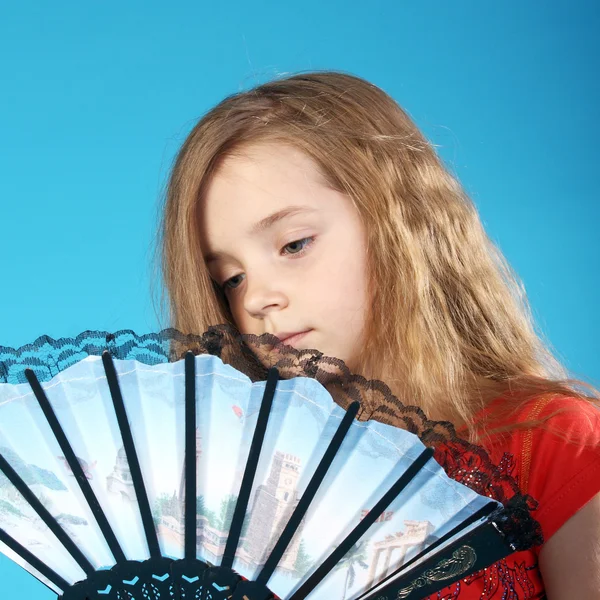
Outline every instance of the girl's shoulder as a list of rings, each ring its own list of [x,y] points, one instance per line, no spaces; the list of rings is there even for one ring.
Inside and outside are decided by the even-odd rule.
[[[541,395],[530,399],[522,405],[520,413],[523,415],[529,412],[536,416],[543,417],[562,417],[564,419],[578,421],[591,419],[596,423],[600,412],[600,405],[592,402],[588,400],[572,396],[556,394],[550,394],[546,395]]]
[[[508,417],[494,420],[493,426],[518,425],[482,444],[488,451],[491,460],[499,472],[515,479],[522,493],[530,495],[537,507],[531,514],[540,524],[545,542],[549,540],[553,534],[600,491],[600,410],[591,403],[577,398],[565,396],[544,397],[539,396],[518,404]],[[526,551],[517,552],[494,564],[443,590],[440,597],[462,600],[474,600],[482,598],[545,598],[544,586],[538,566],[539,555],[542,545]],[[522,428],[525,424],[532,421],[541,423],[530,428]],[[487,417],[496,408],[493,403],[486,409]]]
[[[560,438],[562,441],[586,446],[597,446],[600,442],[600,403],[595,403],[588,400],[572,396],[552,394],[535,396],[519,402],[517,397],[510,398],[507,403],[506,398],[497,398],[475,420],[483,416],[488,429],[521,432],[529,432],[527,437],[535,438],[540,443],[545,443],[551,440],[552,436]],[[492,436],[495,442],[497,436]],[[504,439],[502,435],[498,439]],[[515,436],[519,442],[519,436]]]
[[[600,411],[596,405],[586,400],[568,396],[537,397],[523,404],[514,414],[515,424],[533,424],[523,429],[516,429],[514,434],[505,438],[504,447],[500,444],[495,450],[496,458],[499,451],[511,454],[514,459],[515,474],[521,491],[533,497],[539,506],[533,515],[541,524],[545,540],[549,539],[562,525],[600,491]]]
[[[515,424],[525,427],[515,441],[522,445],[524,454],[531,453],[531,461],[556,461],[559,457],[553,457],[552,453],[559,452],[566,460],[568,456],[575,461],[574,467],[586,456],[591,459],[595,457],[600,458],[600,410],[598,405],[584,399],[568,396],[558,396],[554,395],[535,398],[525,403],[515,414]]]

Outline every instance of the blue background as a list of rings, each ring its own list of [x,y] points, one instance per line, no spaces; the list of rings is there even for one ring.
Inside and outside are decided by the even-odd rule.
[[[56,3],[4,0],[0,6],[0,255],[3,261],[0,294],[0,345],[20,346],[45,333],[55,337],[75,335],[83,330],[131,328],[142,334],[160,326],[150,295],[152,253],[159,202],[174,154],[200,116],[226,95],[282,74],[311,69],[338,69],[362,76],[386,90],[410,113],[475,200],[488,230],[524,281],[537,321],[559,356],[575,374],[599,383],[600,318],[598,314],[600,238],[597,170],[599,162],[599,47],[600,11],[595,1],[523,2],[352,0],[189,2],[76,2],[66,0]],[[0,556],[0,598],[51,599],[56,595],[5,558]]]

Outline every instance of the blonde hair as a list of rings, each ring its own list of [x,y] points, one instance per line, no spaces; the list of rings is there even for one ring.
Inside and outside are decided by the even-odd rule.
[[[536,333],[522,284],[484,230],[476,209],[457,180],[447,171],[432,146],[402,108],[382,90],[359,77],[337,72],[312,72],[274,80],[225,99],[207,113],[192,130],[178,153],[168,184],[162,224],[162,270],[170,308],[170,325],[186,333],[201,333],[211,325],[226,323],[236,326],[223,295],[210,278],[200,250],[199,208],[205,189],[222,160],[243,147],[261,142],[291,144],[313,158],[328,186],[347,195],[361,215],[367,234],[368,278],[373,297],[367,321],[361,374],[383,380],[404,403],[419,405],[428,415],[471,425],[472,416],[501,394],[519,389],[519,403],[539,394],[558,394],[586,398],[579,386],[597,393],[585,383],[567,379],[565,371]]]

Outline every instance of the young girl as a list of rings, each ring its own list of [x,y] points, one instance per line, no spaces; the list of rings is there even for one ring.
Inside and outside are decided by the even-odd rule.
[[[544,545],[516,554],[447,588],[435,598],[506,598],[600,599],[600,422],[596,392],[570,379],[536,335],[522,289],[498,249],[488,240],[473,204],[406,113],[383,91],[363,80],[345,74],[326,72],[303,74],[268,83],[225,99],[200,120],[185,142],[177,158],[168,187],[163,226],[163,271],[171,307],[172,325],[184,332],[201,333],[214,324],[229,323],[245,334],[275,334],[288,345],[343,359],[352,371],[385,382],[403,403],[419,405],[432,420],[453,420],[462,435],[485,446],[496,465],[502,460],[522,489],[540,503],[533,516],[541,523]]]

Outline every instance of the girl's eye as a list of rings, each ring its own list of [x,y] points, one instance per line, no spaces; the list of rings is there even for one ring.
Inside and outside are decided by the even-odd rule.
[[[289,247],[293,246],[297,244],[301,244],[303,242],[307,242],[299,249],[290,253],[294,255],[303,254],[308,246],[311,244],[315,237],[308,237],[302,239],[291,242],[282,248],[282,250]]]
[[[303,255],[306,251],[309,246],[314,242],[315,236],[312,236],[291,242],[285,245],[282,249],[282,251],[286,248],[292,247],[304,243],[300,249],[294,250],[290,253],[294,258]],[[226,291],[235,290],[238,286],[239,282],[234,284],[234,280],[242,276],[241,275],[237,275],[225,281],[222,285],[222,289]]]

